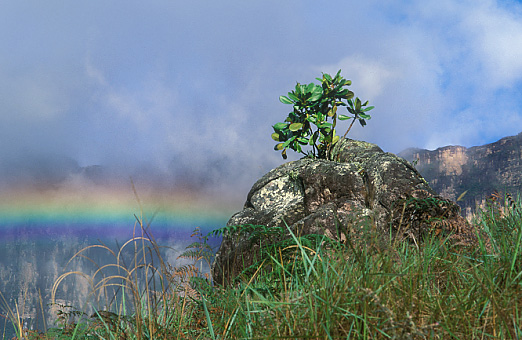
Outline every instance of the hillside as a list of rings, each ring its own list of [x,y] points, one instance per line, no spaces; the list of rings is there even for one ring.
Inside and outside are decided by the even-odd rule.
[[[464,215],[469,216],[477,206],[483,204],[490,195],[496,191],[503,193],[507,192],[513,194],[522,191],[522,132],[517,135],[503,138],[496,142],[484,145],[467,148],[462,146],[450,146],[442,147],[432,151],[428,150],[411,148],[403,151],[398,155],[411,162],[417,161],[415,166],[436,192],[455,201],[462,193],[467,192],[458,203],[462,207]]]

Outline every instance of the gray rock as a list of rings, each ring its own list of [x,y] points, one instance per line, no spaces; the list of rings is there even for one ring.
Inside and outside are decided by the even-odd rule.
[[[296,235],[323,234],[341,241],[348,235],[359,236],[364,223],[376,229],[383,236],[407,236],[420,242],[424,232],[453,231],[462,242],[473,242],[471,228],[459,214],[460,208],[454,203],[437,196],[428,184],[409,162],[393,154],[384,152],[377,145],[343,138],[331,152],[331,160],[302,159],[284,164],[272,170],[256,182],[248,194],[244,208],[230,218],[226,226],[263,225],[271,228],[288,226]],[[227,284],[245,268],[254,263],[262,246],[261,241],[250,242],[248,235],[225,235],[212,268],[214,283]],[[276,239],[264,240],[265,243],[279,241]]]

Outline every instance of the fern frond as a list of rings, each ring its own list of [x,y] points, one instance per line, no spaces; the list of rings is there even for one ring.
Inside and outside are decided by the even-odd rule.
[[[178,259],[187,259],[191,260],[198,261],[201,259],[201,252],[192,250],[187,250],[178,256]]]
[[[206,250],[212,250],[211,246],[206,243],[198,242],[194,242],[184,248],[188,249],[192,249],[191,248],[195,249]]]

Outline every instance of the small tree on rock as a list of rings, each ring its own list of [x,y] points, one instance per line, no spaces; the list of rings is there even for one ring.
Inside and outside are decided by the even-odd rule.
[[[294,89],[285,96],[279,96],[281,103],[293,105],[293,110],[283,122],[273,125],[274,132],[271,137],[279,143],[273,148],[277,151],[282,151],[282,158],[287,159],[286,150],[289,148],[306,156],[314,158],[327,159],[332,148],[340,139],[335,129],[338,120],[353,120],[343,136],[344,139],[357,119],[364,128],[366,120],[371,118],[367,112],[373,109],[373,106],[368,106],[368,101],[363,103],[357,96],[354,100],[354,93],[346,88],[351,85],[351,80],[346,80],[340,74],[340,69],[334,78],[324,72],[322,78],[315,78],[322,83],[319,85],[312,83],[305,85],[297,83]],[[350,115],[338,114],[339,107],[345,107]],[[311,150],[304,152],[303,147],[310,146]]]

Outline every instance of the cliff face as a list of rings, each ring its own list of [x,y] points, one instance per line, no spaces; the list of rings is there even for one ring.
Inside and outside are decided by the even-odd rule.
[[[468,148],[460,146],[447,146],[431,151],[423,149],[408,149],[401,152],[400,156],[413,163],[417,162],[415,166],[436,192],[449,199],[456,200],[462,193],[467,192],[459,202],[465,216],[470,216],[477,206],[482,205],[489,196],[496,191],[503,193],[507,192],[514,195],[522,191],[522,132],[517,135],[504,138],[494,143]]]

